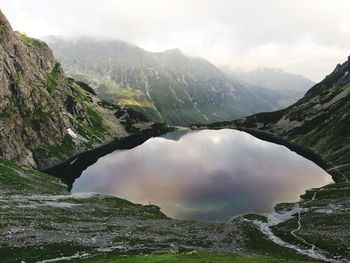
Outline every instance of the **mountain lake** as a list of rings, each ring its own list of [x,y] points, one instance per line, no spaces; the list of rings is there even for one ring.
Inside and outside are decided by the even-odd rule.
[[[157,204],[167,216],[177,219],[198,220],[216,222],[225,222],[240,214],[249,213],[272,213],[275,205],[282,202],[295,202],[308,188],[319,187],[332,182],[331,176],[317,165],[283,146],[267,142],[256,138],[244,132],[230,129],[221,130],[181,131],[171,132],[162,137],[151,138],[137,147],[127,150],[117,150],[103,157],[83,171],[82,175],[74,182],[72,192],[88,192],[109,193],[134,202],[146,204]]]

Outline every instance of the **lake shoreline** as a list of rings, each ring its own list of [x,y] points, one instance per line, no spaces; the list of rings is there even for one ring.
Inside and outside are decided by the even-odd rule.
[[[150,129],[143,130],[132,135],[119,139],[114,140],[111,142],[93,149],[81,152],[56,165],[52,167],[41,170],[43,172],[60,179],[67,185],[69,191],[71,190],[73,183],[75,179],[79,178],[82,172],[88,167],[96,162],[100,158],[116,150],[129,149],[133,148],[143,143],[149,139],[153,137],[160,136],[177,129],[176,127],[169,126],[165,127],[153,127]]]
[[[334,182],[337,183],[343,182],[342,180],[343,176],[335,169],[333,164],[324,159],[322,156],[311,149],[298,144],[294,144],[285,139],[282,138],[263,131],[258,131],[253,129],[249,129],[237,127],[215,127],[207,126],[203,125],[202,127],[198,127],[194,125],[190,127],[193,130],[203,130],[205,129],[212,130],[231,129],[240,131],[245,132],[261,140],[273,143],[284,146],[290,150],[307,159],[314,163],[330,174]]]

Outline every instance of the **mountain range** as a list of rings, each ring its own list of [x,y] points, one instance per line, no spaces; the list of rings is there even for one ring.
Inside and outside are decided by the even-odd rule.
[[[263,86],[242,81],[236,75],[227,73],[206,60],[198,57],[190,57],[184,54],[178,49],[174,49],[156,53],[147,51],[135,45],[116,40],[96,40],[89,38],[81,38],[73,40],[57,37],[45,37],[46,40],[67,73],[74,78],[86,82],[93,87],[100,98],[136,109],[144,114],[153,121],[170,123],[176,125],[185,125],[193,123],[207,123],[235,119],[255,113],[280,109],[288,103],[294,102],[303,95],[302,92],[291,96],[292,91],[288,89],[270,89]],[[312,85],[311,81],[300,81],[298,76],[285,73],[284,77],[278,84],[288,86],[290,82],[296,83],[305,91]],[[274,78],[273,73],[265,79]]]

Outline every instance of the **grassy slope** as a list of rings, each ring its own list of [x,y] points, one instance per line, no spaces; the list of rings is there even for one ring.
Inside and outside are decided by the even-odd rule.
[[[150,119],[154,121],[159,122],[163,121],[158,110],[154,104],[144,92],[140,90],[136,90],[129,88],[122,88],[117,85],[112,81],[108,81],[101,84],[97,91],[100,98],[104,100],[109,102],[126,106],[140,112]]]
[[[29,168],[21,167],[10,161],[7,161],[0,159],[0,194],[9,193],[13,194],[16,193],[25,194],[25,193],[48,194],[57,194],[66,193],[67,186],[58,179],[41,172],[34,170]]]
[[[301,226],[300,230],[296,232],[298,236],[310,243],[328,252],[337,257],[339,256],[349,258],[350,256],[350,197],[350,183],[339,183],[325,186],[320,188],[309,190],[302,196],[303,200],[299,202],[299,205],[307,210],[301,214]],[[297,218],[296,217],[273,227],[274,233],[291,243],[308,247],[303,241],[292,236],[290,232],[298,227]]]

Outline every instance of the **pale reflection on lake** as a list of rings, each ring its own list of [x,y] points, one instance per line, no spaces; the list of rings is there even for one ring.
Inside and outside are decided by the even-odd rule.
[[[111,193],[134,202],[157,204],[165,214],[173,218],[182,219],[195,219],[211,221],[226,221],[236,215],[250,212],[265,213],[273,211],[274,205],[279,202],[296,201],[305,190],[314,187],[319,187],[331,182],[330,176],[318,166],[284,147],[260,140],[246,133],[234,130],[224,129],[215,131],[207,130],[187,133],[177,141],[159,137],[150,139],[136,148],[129,150],[116,151],[100,159],[96,163],[85,170],[80,178],[76,180],[73,186],[73,192],[94,192]]]

